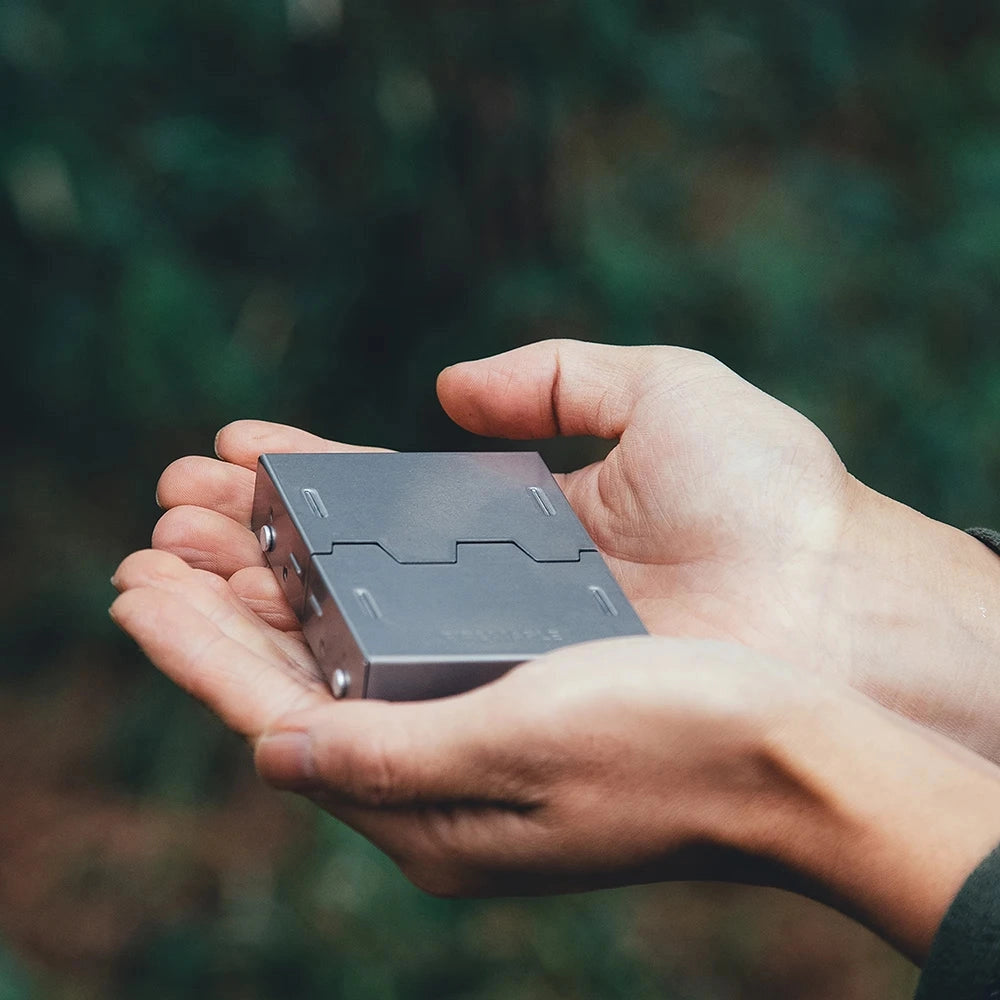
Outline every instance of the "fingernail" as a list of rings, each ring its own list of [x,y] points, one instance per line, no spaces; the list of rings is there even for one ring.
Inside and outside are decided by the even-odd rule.
[[[255,761],[258,772],[268,783],[281,788],[295,788],[311,782],[315,777],[315,766],[312,742],[309,733],[301,731],[289,731],[263,735],[258,741],[255,750]]]

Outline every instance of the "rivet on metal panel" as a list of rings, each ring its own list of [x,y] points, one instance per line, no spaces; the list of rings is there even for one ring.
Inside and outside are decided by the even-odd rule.
[[[265,553],[273,551],[276,541],[276,534],[273,525],[269,524],[264,524],[261,528],[258,536],[261,549]]]
[[[351,678],[349,673],[341,668],[337,668],[333,673],[331,680],[331,688],[333,695],[336,699],[340,699],[346,696],[349,691],[351,682]]]

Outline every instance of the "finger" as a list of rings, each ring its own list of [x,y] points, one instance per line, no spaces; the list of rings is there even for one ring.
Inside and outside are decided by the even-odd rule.
[[[688,690],[691,674],[704,684],[699,644],[637,636],[602,640],[561,648],[511,671],[497,681],[454,697],[414,703],[342,701],[313,714],[281,718],[256,747],[258,771],[279,787],[322,789],[325,793],[357,805],[375,807],[452,803],[494,804],[528,808],[538,805],[537,789],[554,785],[583,759],[598,763],[604,759],[593,735],[614,725],[615,698],[646,703],[650,689],[664,697],[664,687],[671,679],[680,693]],[[566,728],[567,720],[591,737],[579,742]],[[609,674],[609,664],[629,663],[628,675]]]
[[[148,549],[131,553],[125,557],[115,571],[111,580],[112,584],[120,593],[137,587],[162,585],[168,588],[190,579],[193,573],[202,571],[193,571],[191,567],[176,555],[162,551]],[[204,581],[204,586],[212,588],[216,593],[223,594],[227,588],[226,582],[218,576],[212,575]]]
[[[286,659],[261,633],[262,623],[251,624],[218,590],[219,582],[209,582],[209,575],[186,568],[150,584],[136,584],[124,590],[111,606],[111,617],[136,640],[153,663],[222,718],[225,723],[240,733],[254,738],[281,714],[321,703],[330,697],[318,675]],[[121,568],[137,580],[136,566]],[[185,586],[176,586],[184,578]]]
[[[142,587],[149,587],[201,601],[205,609],[220,620],[231,611],[240,615],[247,623],[243,628],[234,622],[227,622],[228,630],[263,655],[280,654],[294,660],[303,660],[303,648],[301,642],[279,630],[273,630],[238,596],[224,579],[208,571],[193,569],[175,554],[154,550],[144,550],[130,554],[120,565],[112,578],[112,584],[121,592]]]
[[[564,340],[551,340],[533,344],[490,358],[458,364],[441,372],[436,389],[443,407],[454,421],[474,433],[520,439],[583,434],[612,439],[622,435],[652,368],[678,367],[708,360],[696,352],[666,347],[619,347]]]
[[[207,570],[227,579],[239,570],[248,566],[264,566],[266,562],[257,540],[251,531],[219,512],[195,506],[171,508],[163,514],[155,526],[152,536],[152,548],[174,553],[194,568]]]
[[[461,802],[531,807],[532,768],[538,757],[528,754],[521,744],[527,737],[499,683],[453,698],[416,703],[342,702],[309,716],[281,719],[276,728],[258,742],[255,753],[259,774],[278,788],[317,789],[343,803],[378,808]],[[519,747],[520,754],[511,753],[511,746]]]
[[[247,567],[238,571],[230,577],[229,584],[233,591],[243,602],[248,609],[272,627],[284,632],[299,632],[302,626],[288,603],[274,574],[268,567]]]
[[[158,505],[164,509],[190,505],[215,510],[249,529],[252,510],[255,476],[249,470],[226,462],[201,456],[188,456],[175,461],[164,470],[157,485],[156,498]]]
[[[255,420],[240,420],[225,426],[218,433],[215,440],[215,451],[219,458],[250,470],[255,470],[259,455],[267,453],[310,453],[379,452],[387,449],[352,445],[328,440],[302,430],[285,425]]]

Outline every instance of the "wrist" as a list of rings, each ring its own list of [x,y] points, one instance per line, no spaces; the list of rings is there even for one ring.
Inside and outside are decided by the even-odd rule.
[[[839,685],[818,684],[797,692],[781,711],[780,719],[761,734],[760,755],[780,781],[771,784],[781,792],[757,799],[740,832],[739,849],[781,873],[780,886],[812,896],[862,922],[918,963],[923,959],[945,912],[970,872],[1000,840],[1000,770],[980,757],[881,708],[867,699]]]
[[[826,603],[828,610],[822,643],[843,679],[890,709],[944,733],[995,761],[1000,761],[1000,613],[1000,559],[983,544],[962,531],[925,516],[854,481],[849,517],[832,560]]]

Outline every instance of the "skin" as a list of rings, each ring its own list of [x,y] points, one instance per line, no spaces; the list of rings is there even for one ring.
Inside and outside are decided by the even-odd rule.
[[[159,667],[252,741],[258,773],[276,787],[297,791],[357,830],[395,860],[405,875],[425,891],[444,896],[543,894],[669,879],[720,879],[778,886],[812,896],[853,916],[920,963],[953,896],[978,862],[1000,838],[1000,770],[975,754],[890,712],[838,682],[809,676],[739,645],[646,636],[568,647],[514,670],[499,681],[457,697],[422,703],[336,702],[298,639],[263,623],[213,574],[192,568],[168,553],[141,552],[127,558],[118,571],[113,616]]]
[[[842,680],[891,708],[1000,762],[1000,687],[994,680],[1000,642],[1000,560],[977,540],[876,493],[850,475],[823,433],[800,414],[755,388],[717,361],[698,352],[668,347],[623,348],[566,341],[550,341],[444,370],[438,380],[439,400],[452,418],[475,433],[526,439],[561,434],[587,434],[618,441],[605,460],[559,478],[561,486],[651,633],[734,641],[817,674]],[[156,496],[166,511],[153,534],[152,545],[222,577],[259,617],[285,631],[298,628],[248,528],[257,455],[264,452],[364,450],[276,424],[242,420],[223,429],[215,441],[219,460],[193,456],[174,462],[162,475]]]
[[[725,878],[781,885],[816,896],[858,917],[919,962],[949,901],[977,861],[1000,839],[1000,771],[987,760],[902,717],[908,715],[995,758],[995,624],[1000,561],[976,541],[878,496],[849,476],[827,439],[809,422],[703,355],[671,348],[616,348],[552,341],[444,371],[437,386],[444,409],[471,431],[522,438],[587,433],[618,440],[605,461],[560,478],[564,490],[654,636],[562,649],[460,698],[415,705],[334,702],[249,529],[254,464],[260,452],[350,450],[287,427],[245,421],[222,429],[216,443],[219,461],[191,456],[165,470],[157,491],[164,513],[149,551],[134,553],[118,568],[113,616],[161,668],[254,743],[258,770],[271,783],[302,792],[374,841],[420,886],[443,895],[564,891],[663,878]]]

